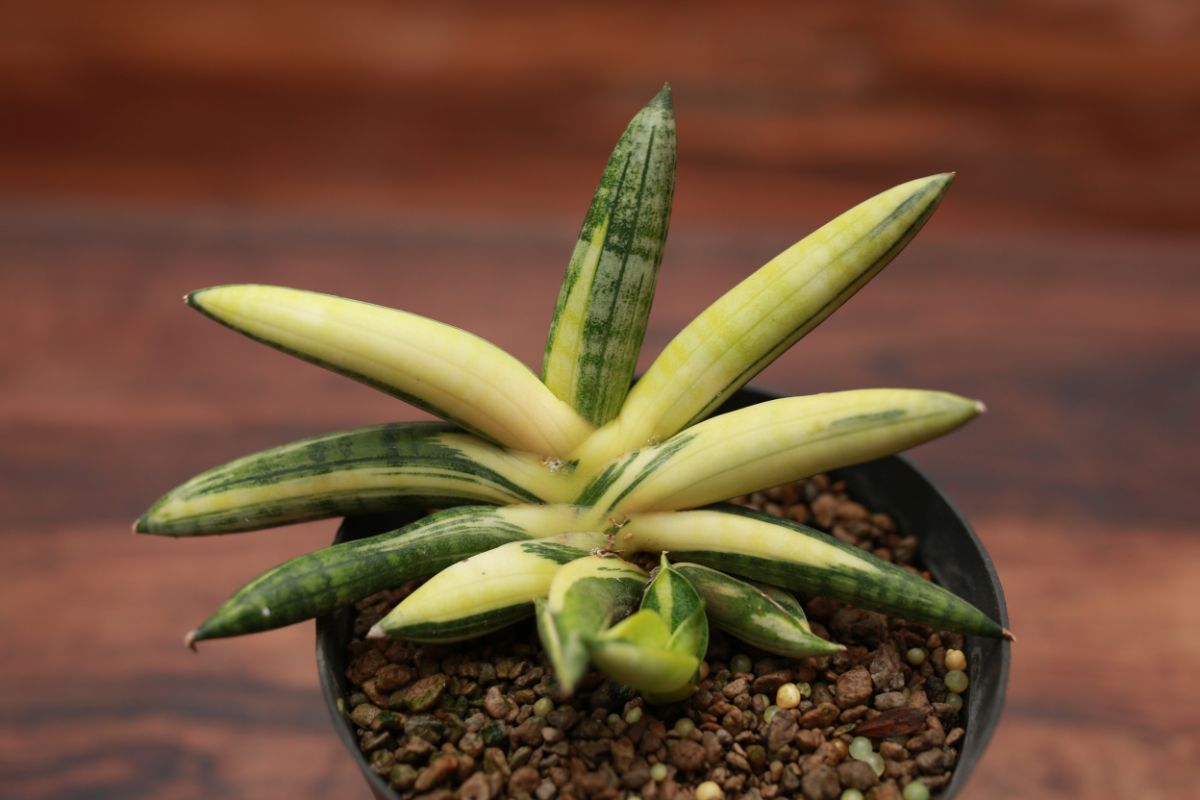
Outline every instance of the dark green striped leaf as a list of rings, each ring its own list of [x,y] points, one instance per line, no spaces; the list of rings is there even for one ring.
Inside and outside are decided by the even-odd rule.
[[[559,295],[546,346],[542,378],[552,392],[597,426],[615,417],[628,391],[643,338],[667,234],[674,187],[676,151],[675,125],[669,86],[665,88],[634,117],[614,148],[586,216]]]

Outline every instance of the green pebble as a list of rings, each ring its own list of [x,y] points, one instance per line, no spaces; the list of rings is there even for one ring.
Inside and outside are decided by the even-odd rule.
[[[844,790],[840,796],[839,800],[864,800],[864,794],[858,789],[851,788]]]
[[[640,706],[636,706],[626,711],[624,718],[626,723],[632,725],[638,722],[643,717],[643,711]]]
[[[620,715],[614,712],[609,714],[606,718],[606,722],[609,726],[613,726],[622,721],[622,719]]]
[[[850,756],[854,759],[860,761],[866,761],[870,756],[874,754],[874,749],[871,740],[862,736],[857,736],[851,742],[848,750]]]
[[[951,692],[960,693],[964,692],[968,688],[969,680],[965,672],[958,670],[951,670],[946,673],[944,680],[945,685]]]
[[[665,780],[668,774],[668,768],[666,764],[660,762],[653,765],[650,769],[650,775],[653,781],[660,782]]]
[[[882,776],[885,768],[884,760],[882,756],[877,753],[872,753],[869,757],[863,760],[866,763],[870,766],[875,773],[877,777]]]
[[[913,780],[905,786],[902,794],[903,800],[929,800],[930,793],[927,787],[919,781]]]
[[[808,682],[801,682],[796,684],[799,691],[802,699],[811,697],[813,690],[812,685]]]
[[[778,711],[778,706],[774,705],[769,705],[763,713],[763,718],[764,722],[770,722]]]
[[[752,663],[749,657],[744,654],[739,654],[734,656],[730,663],[730,667],[733,673],[749,673],[752,668]]]
[[[909,663],[915,666],[921,664],[925,661],[927,656],[926,651],[922,648],[917,647],[907,650],[906,657]]]
[[[675,722],[673,730],[679,737],[686,737],[694,730],[696,726],[694,721],[688,717],[682,717]]]
[[[535,702],[533,708],[534,715],[545,717],[554,710],[554,703],[552,699],[548,697],[542,697]]]
[[[946,705],[950,706],[956,712],[961,710],[963,705],[963,700],[960,694],[954,693],[950,693],[945,700]]]

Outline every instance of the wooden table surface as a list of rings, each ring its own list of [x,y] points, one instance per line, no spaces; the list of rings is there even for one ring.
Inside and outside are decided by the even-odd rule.
[[[1200,391],[1199,105],[1196,6],[1187,2],[1016,3],[692,4],[689,11],[629,2],[563,9],[544,3],[458,5],[419,12],[403,4],[298,2],[191,6],[124,1],[27,4],[0,28],[0,501],[0,798],[366,797],[365,786],[334,736],[317,691],[310,624],[187,651],[181,636],[248,577],[332,538],[333,522],[192,542],[133,536],[128,525],[159,494],[197,471],[248,451],[316,432],[420,415],[396,401],[240,338],[188,311],[178,300],[190,288],[236,281],[272,282],[334,292],[416,311],[475,331],[536,366],[562,270],[608,149],[627,118],[668,79],[674,84],[680,146],[676,211],[645,351],[652,355],[703,305],[782,248],[856,201],[903,179],[955,168],[960,178],[930,226],[882,276],[757,380],[787,394],[892,384],[946,389],[986,400],[990,414],[913,456],[956,500],[995,557],[1017,637],[1006,715],[966,792],[969,798],[1184,798],[1200,782],[1200,539],[1194,495]]]

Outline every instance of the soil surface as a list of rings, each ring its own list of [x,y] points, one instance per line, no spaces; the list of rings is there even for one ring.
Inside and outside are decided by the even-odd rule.
[[[365,640],[366,631],[419,583],[414,582],[359,602],[346,673],[355,688],[345,707],[358,729],[360,746],[374,771],[386,777],[400,798],[487,800],[491,798],[636,798],[673,800],[792,797],[837,800],[845,790],[858,790],[868,800],[900,800],[904,787],[917,780],[934,795],[949,782],[963,732],[959,699],[944,686],[946,649],[962,649],[962,638],[821,598],[800,598],[817,635],[843,643],[847,650],[834,656],[796,660],[769,655],[713,629],[699,690],[685,702],[655,707],[594,671],[572,698],[559,698],[532,621],[466,644],[435,646]],[[818,476],[737,501],[815,527],[912,570],[918,539],[848,497],[843,484]],[[850,747],[856,736],[870,739],[872,755],[861,761],[863,743]]]

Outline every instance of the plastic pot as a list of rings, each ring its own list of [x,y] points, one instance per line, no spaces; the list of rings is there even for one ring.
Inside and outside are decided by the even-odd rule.
[[[964,598],[1007,628],[1008,619],[1002,587],[990,557],[964,518],[928,478],[903,457],[893,456],[836,471],[834,477],[846,481],[850,495],[873,511],[886,512],[894,518],[901,530],[918,534],[920,561],[930,570],[938,583]],[[938,798],[956,797],[984,751],[1000,718],[1007,686],[1011,655],[1009,642],[968,635],[965,646],[969,665],[970,690],[966,694],[964,727],[966,731],[951,781]],[[347,645],[351,637],[352,609],[343,609],[316,620],[317,665],[325,700],[338,734],[359,767],[375,797],[384,800],[396,799],[385,779],[372,772],[358,746],[355,726],[342,710],[343,698],[349,694],[345,673]],[[394,529],[413,519],[400,514],[347,518],[340,527],[334,543],[346,541]],[[757,390],[742,390],[721,408],[723,412],[769,399],[773,396]]]

